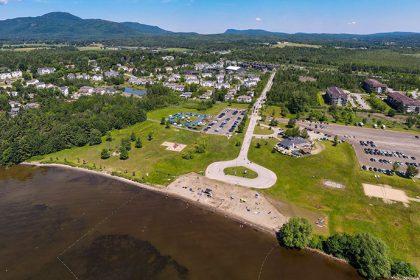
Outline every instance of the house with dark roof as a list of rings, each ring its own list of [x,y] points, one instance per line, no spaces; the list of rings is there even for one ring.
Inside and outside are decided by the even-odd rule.
[[[337,87],[331,87],[327,89],[326,94],[326,102],[331,105],[342,106],[346,106],[348,101],[348,94],[344,92],[341,88]]]
[[[362,84],[363,89],[367,90],[365,91],[369,93],[370,93],[374,92],[378,94],[385,94],[388,90],[388,86],[374,79],[366,79]]]
[[[409,113],[415,113],[420,114],[420,100],[417,100],[410,98],[404,94],[399,92],[392,92],[388,94],[387,101],[390,106],[397,110],[402,111]]]

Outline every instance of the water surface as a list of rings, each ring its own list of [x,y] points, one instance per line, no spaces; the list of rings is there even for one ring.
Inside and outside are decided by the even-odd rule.
[[[40,168],[19,166],[6,170],[0,168],[0,279],[168,279],[323,279],[360,279],[354,270],[349,266],[309,252],[287,250],[279,247],[274,237],[200,208],[194,207],[183,201],[145,190],[108,178],[60,168]]]

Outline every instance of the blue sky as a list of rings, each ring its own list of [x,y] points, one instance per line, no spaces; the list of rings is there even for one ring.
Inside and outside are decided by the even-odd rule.
[[[203,33],[223,33],[227,28],[246,29],[263,29],[282,32],[351,33],[363,34],[379,32],[400,31],[409,31],[420,32],[420,0],[0,0],[0,19],[28,16],[36,16],[55,11],[63,11],[72,13],[83,18],[98,18],[116,21],[132,21],[159,26],[165,29],[173,31],[191,31]]]

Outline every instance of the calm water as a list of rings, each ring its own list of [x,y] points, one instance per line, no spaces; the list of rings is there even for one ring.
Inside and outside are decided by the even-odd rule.
[[[359,279],[355,271],[348,266],[311,253],[286,250],[278,247],[274,237],[196,207],[191,207],[188,203],[143,190],[117,181],[93,175],[56,168],[17,167],[7,170],[0,169],[0,279],[176,279]]]
[[[136,95],[142,96],[146,94],[146,91],[144,90],[136,90],[132,88],[125,88],[124,91],[124,93]]]

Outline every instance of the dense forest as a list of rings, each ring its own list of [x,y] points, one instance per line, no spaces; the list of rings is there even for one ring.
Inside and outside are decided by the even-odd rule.
[[[75,146],[94,145],[101,143],[101,137],[113,129],[120,129],[146,120],[146,112],[153,109],[175,103],[179,100],[170,91],[158,85],[156,88],[151,88],[148,97],[141,99],[133,97],[97,95],[81,98],[74,102],[63,102],[53,97],[45,99],[49,106],[43,106],[39,109],[25,111],[14,118],[9,118],[5,112],[0,115],[0,165],[17,164],[33,156],[47,154]]]

